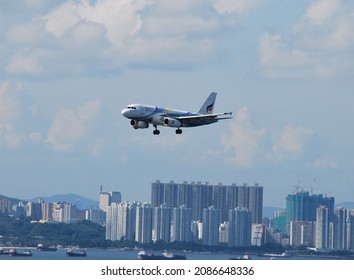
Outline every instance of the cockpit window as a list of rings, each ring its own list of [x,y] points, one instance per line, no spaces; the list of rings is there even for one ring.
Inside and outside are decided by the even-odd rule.
[[[129,106],[126,108],[136,110],[136,107],[132,106]]]

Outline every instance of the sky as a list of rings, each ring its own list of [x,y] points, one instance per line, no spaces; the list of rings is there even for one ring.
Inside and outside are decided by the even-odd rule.
[[[39,0],[0,0],[0,194],[23,199],[57,194],[75,193],[98,201],[100,185],[106,191],[121,191],[123,200],[149,201],[151,182],[173,180],[177,183],[199,181],[214,184],[259,184],[264,187],[264,205],[285,207],[285,197],[298,187],[335,197],[336,202],[354,201],[354,92],[354,2],[347,0],[172,0],[67,0],[61,1]],[[233,119],[206,126],[184,129],[182,135],[176,135],[174,129],[161,127],[159,136],[152,135],[153,128],[134,130],[120,112],[130,103],[141,103],[192,111],[196,111],[212,91],[218,92],[214,112],[233,112]]]

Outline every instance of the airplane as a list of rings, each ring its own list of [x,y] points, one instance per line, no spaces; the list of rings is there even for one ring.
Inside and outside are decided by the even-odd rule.
[[[155,128],[153,132],[154,135],[159,135],[160,133],[156,126],[162,126],[176,128],[176,134],[182,134],[181,127],[195,127],[215,123],[220,120],[232,118],[232,112],[222,113],[213,113],[217,92],[212,92],[198,111],[193,113],[191,112],[160,107],[142,104],[131,104],[122,110],[121,114],[132,121],[129,122],[134,129],[144,129],[148,128],[150,123]]]

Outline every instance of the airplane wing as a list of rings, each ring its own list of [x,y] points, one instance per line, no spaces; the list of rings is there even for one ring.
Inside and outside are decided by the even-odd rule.
[[[227,119],[231,119],[232,112],[228,113],[224,113],[208,114],[189,116],[173,117],[178,120],[186,126],[196,126],[205,124],[209,124],[217,122],[218,120]]]
[[[203,119],[222,119],[231,119],[232,112],[228,112],[230,113],[223,113],[207,114],[191,116],[187,116],[175,117],[176,119],[180,120],[184,121],[182,120]],[[219,116],[225,116],[228,115],[231,117],[225,117],[219,118]]]

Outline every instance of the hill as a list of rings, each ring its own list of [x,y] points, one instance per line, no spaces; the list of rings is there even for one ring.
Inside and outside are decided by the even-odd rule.
[[[11,198],[0,194],[0,200],[6,199],[4,200],[10,200],[14,206],[15,205],[17,204],[21,201],[24,201],[19,199],[13,198]]]
[[[354,209],[354,202],[340,202],[342,203],[338,203],[334,206],[337,207],[342,207],[348,209]]]

